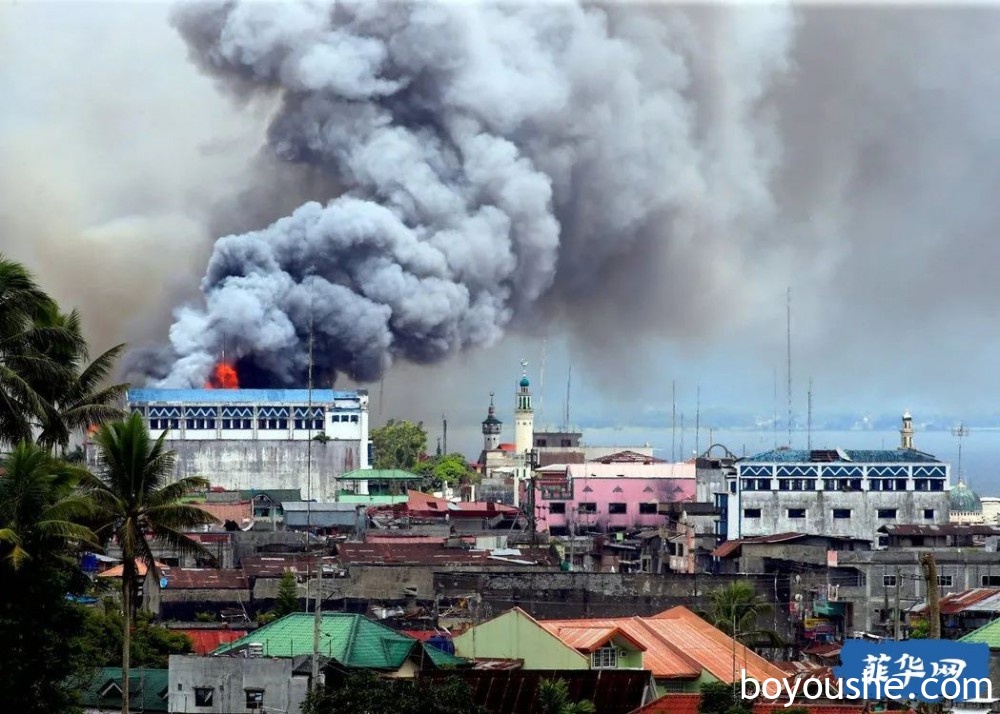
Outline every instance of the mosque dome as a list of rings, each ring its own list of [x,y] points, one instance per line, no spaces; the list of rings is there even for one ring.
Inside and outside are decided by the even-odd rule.
[[[529,387],[530,383],[527,377],[528,376],[523,376],[519,383],[520,387],[525,388]]]
[[[950,504],[950,511],[955,512],[974,513],[978,513],[982,511],[982,506],[979,496],[972,490],[961,480],[958,484],[951,489],[949,494]]]

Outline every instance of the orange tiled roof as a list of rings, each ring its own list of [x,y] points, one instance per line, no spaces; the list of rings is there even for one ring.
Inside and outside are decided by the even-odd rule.
[[[685,693],[683,694],[668,694],[658,698],[634,711],[630,714],[699,714],[701,699],[700,694]]]
[[[124,569],[124,565],[119,565],[102,572],[98,574],[98,577],[112,578],[113,577],[122,577]],[[142,577],[146,575],[147,569],[146,565],[141,559],[136,559],[135,561],[138,576]],[[162,573],[170,571],[169,566],[159,562],[155,562],[156,569]]]

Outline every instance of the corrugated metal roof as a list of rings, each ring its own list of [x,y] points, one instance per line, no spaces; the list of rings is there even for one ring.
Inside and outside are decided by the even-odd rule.
[[[423,648],[423,644],[412,638],[357,614],[339,613],[322,613],[319,654],[332,658],[344,667],[396,671],[408,657],[423,650],[437,666],[467,664],[466,660],[453,656],[431,647]],[[293,613],[219,648],[212,654],[221,655],[245,650],[252,643],[261,643],[265,657],[294,657],[313,653],[313,614]]]
[[[131,668],[129,678],[129,695],[130,711],[168,712],[168,669]],[[103,667],[87,680],[80,689],[81,704],[85,707],[105,711],[120,711],[122,704],[122,667]]]
[[[897,524],[881,526],[878,530],[890,535],[901,536],[931,536],[938,535],[942,536],[955,535],[988,536],[1000,536],[1000,526],[980,524],[951,524],[927,525]]]
[[[558,622],[543,622],[538,623],[570,647],[590,654],[616,637],[620,637],[628,641],[637,649],[641,651],[646,651],[646,646],[620,627],[563,625]]]
[[[210,514],[223,524],[227,520],[236,522],[238,524],[252,520],[253,514],[253,510],[252,501],[247,500],[233,503],[213,502],[194,503],[190,504]]]
[[[337,480],[395,480],[420,481],[421,477],[411,472],[400,469],[355,469],[341,474]]]
[[[958,641],[972,643],[986,643],[992,651],[1000,649],[1000,619],[997,619],[970,633],[960,638]]]
[[[191,638],[194,654],[206,655],[223,645],[234,641],[248,634],[248,630],[210,629],[178,629],[172,631],[182,633]]]
[[[639,643],[644,647],[643,664],[644,668],[650,670],[657,679],[692,679],[701,675],[702,667],[682,651],[672,646],[656,633],[642,626],[643,618],[633,617],[631,618],[601,618],[570,620],[552,620],[540,621],[541,626],[562,640],[559,632],[563,627],[569,632],[586,628],[604,628],[608,630],[619,630],[627,634],[632,641]],[[569,641],[563,640],[567,644],[573,646]]]
[[[948,593],[940,598],[940,612],[944,615],[957,614],[969,610],[991,612],[1000,612],[1000,587],[988,587],[984,588],[976,588],[958,592]],[[926,603],[920,603],[909,610],[916,614],[924,612],[927,608]]]
[[[836,449],[826,451],[834,451],[846,455],[850,463],[942,463],[932,455],[915,450],[892,449],[888,450],[852,450]],[[739,462],[786,463],[839,463],[842,461],[813,461],[813,455],[818,450],[777,449],[742,458]]]
[[[725,558],[740,550],[741,546],[745,544],[765,544],[778,543],[792,541],[808,536],[809,534],[794,532],[783,533],[732,540],[727,541],[722,544],[710,554],[715,557]]]
[[[345,564],[422,565],[446,566],[451,565],[496,565],[497,561],[491,559],[492,552],[488,550],[469,550],[461,548],[445,548],[443,544],[425,543],[398,544],[394,543],[343,543],[338,545],[338,559]],[[560,560],[545,548],[520,548],[519,561],[523,560],[539,566],[557,566]]]
[[[241,560],[241,565],[247,577],[264,578],[279,578],[286,572],[298,573],[315,572],[316,565],[316,559],[304,555],[272,556],[255,556],[244,556]],[[337,568],[337,560],[333,557],[325,557],[319,561],[324,570],[332,570]]]
[[[337,391],[325,389],[313,389],[310,399],[310,390],[306,389],[144,389],[128,389],[126,397],[127,404],[162,403],[209,404],[227,403],[268,404],[284,404],[307,405],[310,401],[316,406],[322,406],[338,400],[359,400],[359,393],[352,391]]]
[[[181,568],[173,567],[163,573],[167,582],[166,589],[173,590],[206,589],[221,590],[248,589],[248,583],[243,570],[229,569],[195,568]]]

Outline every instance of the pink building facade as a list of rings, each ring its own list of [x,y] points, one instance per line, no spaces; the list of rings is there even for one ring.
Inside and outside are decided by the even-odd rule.
[[[658,512],[660,504],[695,500],[695,464],[671,463],[651,460],[637,463],[607,463],[593,462],[546,467],[536,472],[534,482],[534,503],[536,523],[539,531],[562,535],[591,532],[613,532],[657,527],[666,523],[666,518]]]

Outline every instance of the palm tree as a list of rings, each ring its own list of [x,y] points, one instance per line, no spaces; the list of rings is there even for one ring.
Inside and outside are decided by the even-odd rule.
[[[63,368],[57,379],[49,379],[35,386],[35,391],[51,408],[43,412],[38,443],[50,449],[60,448],[66,450],[73,431],[81,431],[124,416],[124,411],[118,406],[127,388],[128,384],[103,385],[124,349],[124,344],[112,347],[87,364],[89,356],[86,344],[82,337],[80,315],[76,310],[66,313],[59,312],[57,305],[53,304],[34,320],[35,325],[40,328],[57,329],[76,338],[71,341],[64,340],[47,346],[47,356]]]
[[[73,486],[84,476],[84,471],[53,458],[47,451],[28,442],[22,442],[2,461],[3,476],[0,480],[0,560],[17,571],[29,559],[43,557],[57,557],[81,544],[93,544],[96,540],[94,533],[80,523],[94,512],[91,502],[81,494],[73,491]]]
[[[181,499],[190,492],[207,488],[209,483],[203,478],[190,477],[172,481],[176,455],[164,447],[165,433],[153,441],[141,416],[133,413],[128,419],[105,424],[94,436],[103,465],[101,476],[91,475],[85,479],[86,494],[95,502],[102,524],[97,533],[115,538],[120,548],[123,562],[122,593],[124,617],[122,691],[127,693],[130,662],[131,626],[134,621],[139,580],[137,561],[142,562],[155,580],[159,579],[149,539],[167,544],[182,552],[204,552],[200,544],[184,534],[184,530],[216,521],[209,513],[194,506],[182,503]],[[128,696],[123,698],[123,713],[128,714]]]
[[[540,682],[536,693],[538,705],[537,711],[541,714],[593,714],[597,710],[592,702],[584,700],[576,702],[571,702],[566,681],[561,679],[545,679]]]
[[[718,629],[745,645],[751,644],[766,640],[773,644],[779,644],[783,641],[774,631],[758,628],[758,619],[772,611],[771,606],[762,596],[758,595],[752,585],[744,581],[737,581],[710,593],[711,609],[702,616]]]
[[[50,409],[44,399],[39,396],[33,386],[62,378],[65,369],[47,356],[47,350],[57,345],[72,348],[82,343],[82,338],[60,327],[36,325],[34,320],[53,308],[54,303],[38,286],[30,272],[21,265],[0,255],[0,442],[12,445],[32,439],[32,428]]]

